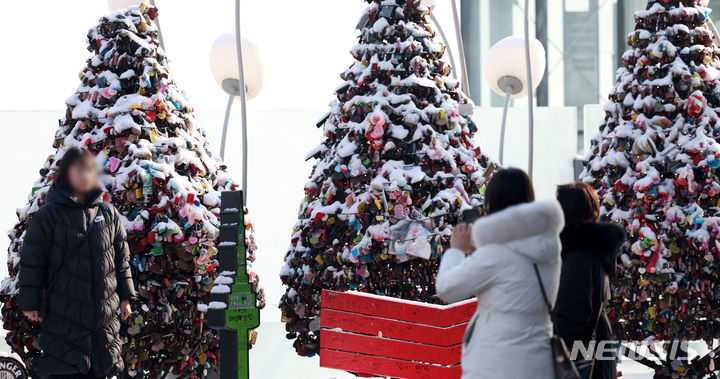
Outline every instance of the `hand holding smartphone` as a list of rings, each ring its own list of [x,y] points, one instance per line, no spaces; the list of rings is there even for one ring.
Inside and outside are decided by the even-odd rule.
[[[465,223],[472,224],[478,219],[482,216],[481,215],[480,211],[476,208],[471,208],[473,209],[468,209],[463,211],[462,214],[462,219]]]

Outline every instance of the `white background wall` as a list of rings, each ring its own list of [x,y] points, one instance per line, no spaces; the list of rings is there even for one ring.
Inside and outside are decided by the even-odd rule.
[[[577,115],[575,107],[544,107],[535,109],[534,158],[534,169],[533,178],[537,199],[545,199],[554,197],[556,185],[573,181],[572,161],[578,151],[577,132]],[[528,123],[528,108],[511,108],[508,115],[507,128],[505,139],[504,167],[518,167],[526,170],[528,165],[528,148],[529,144]],[[485,152],[495,159],[499,158],[499,146],[502,112],[502,108],[480,108],[475,111],[474,119],[479,128],[476,139]]]

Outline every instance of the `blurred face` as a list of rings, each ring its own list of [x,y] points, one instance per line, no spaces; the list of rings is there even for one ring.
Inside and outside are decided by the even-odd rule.
[[[93,159],[85,159],[78,161],[68,168],[68,182],[74,193],[79,195],[86,194],[98,187],[98,170]]]

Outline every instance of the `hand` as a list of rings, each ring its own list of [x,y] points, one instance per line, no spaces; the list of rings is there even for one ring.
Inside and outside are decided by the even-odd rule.
[[[462,250],[467,255],[471,254],[473,250],[472,240],[471,236],[472,224],[462,223],[455,226],[450,240],[450,244],[452,248],[456,248]]]
[[[39,312],[37,311],[22,311],[26,318],[27,317],[30,322],[40,322],[41,320],[39,316]]]
[[[126,320],[131,314],[132,312],[129,300],[124,300],[121,302],[120,309],[120,317],[122,320]]]

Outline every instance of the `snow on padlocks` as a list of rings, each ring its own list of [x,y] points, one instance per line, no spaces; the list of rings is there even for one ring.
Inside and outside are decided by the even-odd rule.
[[[720,100],[716,89],[719,63],[711,33],[706,24],[708,10],[697,4],[649,0],[647,9],[635,13],[636,30],[627,37],[631,48],[623,56],[623,64],[617,71],[617,82],[609,97],[610,101],[605,107],[605,119],[593,141],[587,165],[580,178],[596,187],[602,200],[601,213],[603,218],[623,225],[628,233],[629,242],[620,257],[619,271],[613,283],[613,299],[609,313],[616,337],[625,340],[662,339],[704,339],[709,341],[718,336],[720,329],[717,320],[718,288],[707,284],[718,280],[716,267],[720,253],[720,207],[720,187],[717,177],[720,166],[720,146],[716,141],[720,127]],[[692,322],[693,328],[681,327]]]
[[[442,60],[445,47],[433,41],[434,33],[427,22],[428,8],[418,2],[408,2],[403,5],[379,1],[370,2],[357,27],[362,30],[360,42],[350,50],[355,62],[339,76],[344,81],[335,91],[336,98],[330,105],[330,112],[322,117],[317,126],[324,127],[324,141],[306,156],[317,159],[309,182],[304,186],[306,198],[302,203],[281,276],[288,288],[280,306],[288,333],[298,354],[312,356],[318,352],[320,300],[320,289],[348,290],[353,289],[394,297],[435,303],[433,283],[439,257],[462,208],[478,205],[486,177],[483,173],[492,163],[471,138],[477,129],[468,116],[473,104],[458,88],[459,82],[449,77],[452,69]]]

